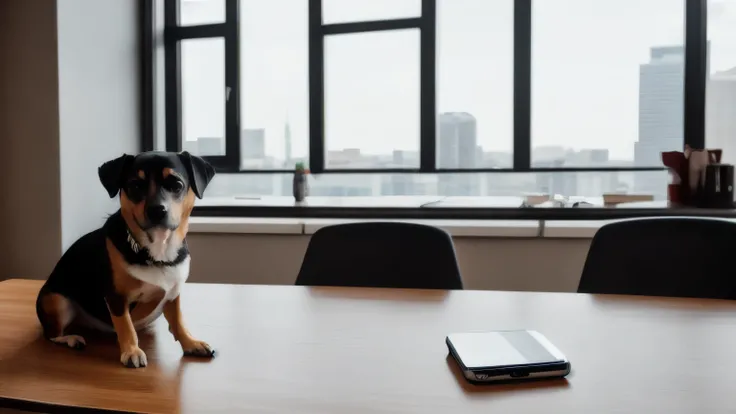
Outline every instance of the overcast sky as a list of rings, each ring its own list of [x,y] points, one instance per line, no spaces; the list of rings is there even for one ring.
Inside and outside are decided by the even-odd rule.
[[[560,145],[573,148],[608,148],[613,159],[633,159],[633,149],[638,133],[639,64],[648,62],[651,46],[683,44],[684,30],[684,0],[534,0],[532,126],[534,146]],[[419,33],[416,29],[328,37],[325,43],[326,127],[327,149],[358,148],[368,153],[391,153],[392,149],[419,150]],[[512,151],[513,0],[438,0],[438,111],[468,111],[478,119],[478,142],[485,150]],[[290,119],[295,157],[308,153],[308,79],[307,0],[241,0],[241,122],[243,128],[266,128],[266,153],[280,157],[284,154],[284,123]],[[184,139],[224,135],[223,45],[221,40],[195,40],[183,45]],[[324,23],[416,16],[420,11],[420,0],[324,0]],[[736,66],[736,0],[710,0],[711,71],[723,70]],[[209,22],[223,16],[223,0],[183,0],[181,21],[191,24]]]

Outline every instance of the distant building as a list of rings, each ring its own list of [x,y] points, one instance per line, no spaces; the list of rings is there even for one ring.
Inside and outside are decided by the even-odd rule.
[[[199,137],[196,141],[196,155],[203,156],[216,156],[225,154],[225,141],[223,138],[215,137]]]
[[[684,46],[664,46],[651,48],[649,63],[640,64],[639,99],[639,133],[635,148],[634,166],[640,167],[662,166],[661,153],[665,151],[682,150],[684,141],[683,137],[684,111]],[[667,183],[654,180],[650,174],[641,174],[635,182],[635,191],[653,194],[663,194],[662,188]]]
[[[438,168],[464,168],[471,169],[476,166],[477,140],[477,124],[476,119],[473,115],[463,112],[453,112],[439,114],[438,159]]]
[[[284,158],[285,168],[289,168],[293,167],[292,162],[292,138],[290,124],[287,118],[284,128],[284,132],[285,150]]]
[[[244,129],[241,134],[241,141],[240,145],[241,157],[242,160],[262,160],[266,158],[265,149],[265,129],[260,128],[258,129]]]
[[[728,70],[716,73],[710,77],[707,92],[706,121],[706,143],[709,148],[719,148],[723,150],[722,162],[736,164],[736,67]]]
[[[471,169],[476,168],[478,159],[477,132],[477,122],[474,116],[465,112],[452,112],[439,114],[439,129],[437,151],[437,166],[441,169]],[[466,196],[479,195],[480,187],[477,175],[465,174],[442,174],[439,178],[439,194],[445,196]]]

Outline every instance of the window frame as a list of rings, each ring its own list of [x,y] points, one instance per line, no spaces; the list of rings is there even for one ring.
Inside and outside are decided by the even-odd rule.
[[[322,20],[322,0],[309,0],[309,22],[309,168],[313,174],[442,173],[576,172],[663,171],[664,167],[531,167],[531,110],[532,26],[533,0],[514,0],[513,107],[513,168],[438,168],[436,154],[437,131],[436,94],[436,38],[437,0],[422,0],[422,14],[417,17],[324,24]],[[324,135],[324,40],[326,36],[407,29],[419,29],[420,36],[420,166],[416,168],[384,169],[334,169],[325,167],[326,149]],[[225,42],[226,117],[225,156],[204,156],[220,173],[284,174],[294,172],[290,169],[240,169],[240,74],[239,0],[225,0],[225,21],[221,23],[179,26],[179,0],[142,0],[144,4],[142,20],[144,80],[143,149],[154,149],[154,137],[152,124],[154,77],[149,75],[154,64],[152,42],[156,1],[162,1],[164,18],[165,126],[166,151],[181,151],[181,88],[180,45],[182,40],[221,37]],[[703,149],[705,142],[705,112],[707,73],[707,0],[684,0],[685,13],[684,66],[684,106],[683,145]]]
[[[165,104],[165,143],[167,151],[178,152],[182,151],[181,78],[181,42],[186,40],[222,38],[225,44],[224,66],[225,70],[225,137],[225,155],[208,155],[202,156],[219,172],[236,172],[240,163],[240,155],[239,80],[240,64],[239,51],[239,0],[225,0],[225,22],[183,26],[179,25],[180,0],[163,0],[164,28],[163,32],[164,44]]]
[[[597,172],[634,171],[664,171],[665,167],[531,167],[531,110],[532,26],[533,0],[514,0],[513,103],[513,168],[454,169],[437,168],[436,149],[437,120],[436,105],[436,0],[422,0],[422,13],[420,17],[322,24],[322,0],[309,0],[309,6],[309,155],[309,166],[312,173],[331,174],[435,174]],[[420,132],[420,167],[412,169],[325,169],[324,112],[324,37],[343,34],[401,29],[416,28],[420,30]],[[226,0],[225,21],[221,23],[178,26],[179,0],[139,0],[141,5],[141,120],[141,150],[154,150],[160,139],[154,131],[164,130],[166,151],[182,151],[181,120],[180,41],[190,39],[222,37],[225,41],[225,86],[229,88],[226,105],[226,154],[222,156],[204,156],[220,173],[257,174],[278,174],[293,173],[292,169],[240,170],[240,89],[239,0]],[[197,206],[194,213],[201,216],[313,217],[330,218],[411,218],[588,220],[685,214],[703,216],[736,217],[733,210],[644,208],[611,209],[607,208],[547,208],[543,209],[458,207],[448,208],[314,207],[310,208],[263,206]],[[702,149],[705,143],[706,113],[708,0],[684,0],[685,13],[684,62],[684,106],[683,144]],[[164,117],[156,111],[160,95],[164,101]],[[157,71],[163,71],[165,80],[157,82]],[[163,43],[162,59],[156,59]],[[156,128],[162,122],[165,128]]]

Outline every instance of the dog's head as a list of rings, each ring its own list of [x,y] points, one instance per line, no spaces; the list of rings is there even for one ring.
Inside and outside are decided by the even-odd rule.
[[[165,240],[171,232],[188,223],[188,218],[194,205],[195,196],[201,199],[207,186],[215,174],[214,168],[202,158],[185,152],[178,153],[164,152],[146,152],[136,156],[125,154],[118,158],[109,161],[100,166],[98,173],[101,181],[111,198],[119,194],[122,214],[131,229],[136,232],[145,232],[153,243],[153,233],[166,233]]]

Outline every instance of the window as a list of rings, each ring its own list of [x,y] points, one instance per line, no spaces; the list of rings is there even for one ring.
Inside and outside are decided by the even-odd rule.
[[[437,4],[437,108],[439,125],[436,150],[439,168],[473,169],[478,168],[513,168],[513,91],[514,73],[513,36],[514,0],[489,1],[485,0],[439,0]],[[469,178],[465,175],[459,175],[451,178],[460,181]]]
[[[244,170],[274,170],[293,169],[296,162],[308,162],[309,104],[308,51],[308,9],[306,1],[283,0],[241,1],[239,12],[240,40],[239,44],[240,62],[240,147],[241,155],[239,167]]]
[[[555,0],[533,2],[532,109],[532,165],[536,167],[661,167],[661,152],[682,150],[684,125],[684,3],[680,0],[620,0],[616,1]],[[631,190],[650,194],[663,186],[661,181],[652,179],[651,175],[640,175]],[[603,185],[600,190],[611,192],[617,189]]]
[[[466,197],[519,197],[538,193],[597,199],[608,193],[642,193],[664,200],[667,178],[659,153],[705,143],[727,148],[732,133],[727,79],[735,66],[733,0],[690,0],[632,0],[591,2],[587,0],[163,0],[166,150],[187,150],[206,157],[220,172],[205,196],[212,202],[291,196],[291,174],[296,163],[305,162],[315,174],[310,179],[310,195],[329,197],[377,197],[426,197]],[[710,40],[710,61],[705,52]]]
[[[181,0],[180,8],[181,8],[179,23],[182,26],[200,25],[204,24],[221,23],[225,22],[225,0]]]
[[[419,168],[420,131],[419,34],[418,29],[393,30],[329,36],[325,38],[324,97],[325,126],[326,168],[358,169],[363,168]]]
[[[723,149],[723,161],[732,164],[736,163],[736,106],[736,0],[708,0],[708,30],[709,50],[707,99],[706,104],[706,142],[709,147]]]
[[[223,59],[224,61],[224,41],[220,38],[205,38],[183,40],[180,45],[181,55],[181,70],[182,149],[201,156],[225,156],[225,81]]]

